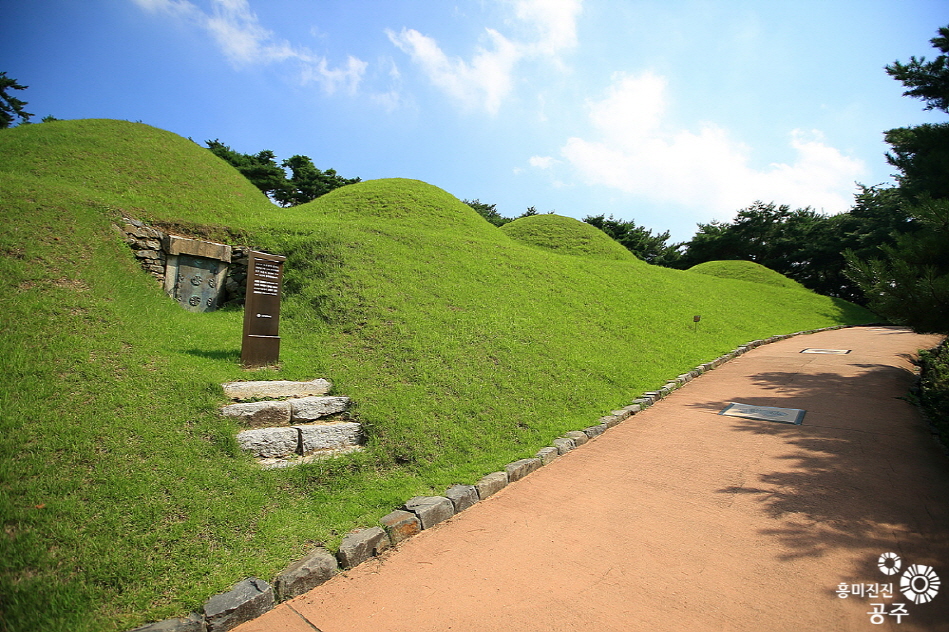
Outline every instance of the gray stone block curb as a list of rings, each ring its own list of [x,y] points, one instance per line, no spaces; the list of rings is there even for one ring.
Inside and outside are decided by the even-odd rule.
[[[475,485],[476,489],[481,500],[485,499],[496,493],[508,485],[508,481],[507,472],[495,472],[484,476]]]
[[[337,555],[340,566],[348,569],[356,566],[388,549],[391,545],[388,535],[381,527],[372,527],[363,529],[358,529],[346,535],[341,542]]]
[[[403,510],[396,510],[380,519],[380,521],[388,535],[392,544],[396,545],[405,540],[421,532],[422,528],[421,523],[417,516],[411,512]]]
[[[272,608],[275,602],[273,588],[265,581],[252,577],[239,582],[228,592],[216,595],[206,602],[203,609],[208,632],[225,632],[244,622],[249,621],[263,614]]]
[[[584,428],[583,432],[590,440],[602,434],[605,430],[605,426],[600,425]]]
[[[128,632],[207,632],[207,626],[203,615],[199,613],[193,613],[184,618],[174,618],[165,620],[160,622],[152,623],[131,630]]]
[[[611,428],[617,425],[623,421],[628,418],[628,414],[620,416],[621,415],[609,415],[600,417],[598,421],[606,428]]]
[[[422,496],[413,498],[405,502],[405,509],[413,513],[419,518],[423,530],[428,529],[454,515],[454,508],[451,500],[445,497],[439,496]]]
[[[451,487],[445,492],[445,496],[452,502],[454,513],[457,514],[473,505],[479,501],[478,493],[476,489],[473,485],[466,485],[456,484]]]
[[[542,464],[540,458],[531,458],[521,459],[505,466],[505,470],[508,476],[508,481],[513,482],[521,479],[540,468]]]
[[[539,450],[535,456],[541,461],[541,465],[544,466],[549,464],[560,455],[559,449],[553,446],[549,446]]]
[[[284,601],[304,593],[328,580],[337,573],[337,558],[324,548],[317,548],[298,561],[289,566],[277,576],[274,582],[275,593],[278,601]]]

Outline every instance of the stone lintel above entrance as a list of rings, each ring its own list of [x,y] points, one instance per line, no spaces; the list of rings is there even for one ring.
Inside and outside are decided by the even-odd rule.
[[[168,255],[188,255],[221,261],[231,263],[231,246],[214,242],[205,241],[172,235],[165,235],[163,248]]]

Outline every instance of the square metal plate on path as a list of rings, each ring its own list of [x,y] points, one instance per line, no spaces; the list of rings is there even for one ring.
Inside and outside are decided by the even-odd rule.
[[[721,415],[798,425],[802,423],[806,411],[802,409],[798,409],[758,406],[748,404],[736,403],[731,403],[717,414]]]
[[[852,351],[848,349],[826,349],[812,348],[803,349],[800,353],[815,354],[842,355],[848,354]]]

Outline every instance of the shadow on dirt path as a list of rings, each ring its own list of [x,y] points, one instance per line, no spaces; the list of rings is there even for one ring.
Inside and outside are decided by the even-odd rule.
[[[798,337],[760,347],[689,383],[666,399],[449,520],[405,542],[395,550],[357,567],[239,628],[237,632],[330,632],[387,630],[493,632],[530,630],[798,632],[802,630],[949,630],[949,464],[914,407],[902,398],[914,379],[910,359],[915,349],[933,347],[938,340],[893,328],[851,328]],[[899,575],[884,575],[876,564],[882,553],[898,554],[904,564],[930,565],[943,579],[941,591],[929,603],[911,603],[899,589]],[[731,402],[807,410],[801,426],[716,415]],[[840,598],[838,586],[895,584],[887,600],[853,594]],[[887,612],[878,626],[872,619],[875,602],[889,609],[904,602],[910,615],[898,618]],[[804,347],[853,350],[847,355],[800,354]]]

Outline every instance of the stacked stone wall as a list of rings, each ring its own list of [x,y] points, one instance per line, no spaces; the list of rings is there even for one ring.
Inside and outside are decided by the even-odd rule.
[[[123,218],[125,223],[120,229],[124,236],[124,241],[132,250],[144,270],[156,278],[160,283],[164,284],[165,275],[166,255],[162,245],[166,236],[162,231],[145,225],[140,221],[129,218]]]
[[[168,234],[157,228],[149,226],[134,218],[124,217],[122,225],[116,227],[140,264],[143,270],[147,272],[166,288],[171,284],[166,284],[166,271],[168,262],[170,237],[182,237]],[[245,297],[250,248],[242,245],[230,245],[231,256],[224,284],[224,291],[220,301],[221,305],[243,305]]]

